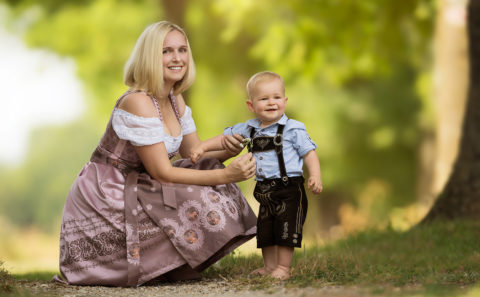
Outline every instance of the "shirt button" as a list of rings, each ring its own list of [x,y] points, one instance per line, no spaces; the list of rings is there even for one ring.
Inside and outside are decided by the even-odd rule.
[[[263,171],[262,168],[259,168],[259,172],[262,172]]]
[[[260,155],[259,160],[263,160],[263,157],[261,156]]]

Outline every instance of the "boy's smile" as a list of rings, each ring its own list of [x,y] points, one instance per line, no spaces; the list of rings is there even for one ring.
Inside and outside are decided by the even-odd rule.
[[[261,122],[261,127],[265,127],[275,123],[283,116],[285,109],[287,98],[284,93],[284,87],[282,82],[278,79],[273,79],[269,80],[259,81],[256,85],[251,98],[246,102],[249,110],[255,113]]]

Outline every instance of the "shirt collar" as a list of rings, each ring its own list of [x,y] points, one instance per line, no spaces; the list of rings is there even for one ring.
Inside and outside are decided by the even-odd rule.
[[[255,119],[251,119],[246,122],[247,125],[252,127],[256,129],[259,129],[261,124],[260,120],[257,118],[253,118]],[[263,128],[264,129],[278,124],[285,125],[286,125],[288,118],[284,113],[281,118],[275,123]]]

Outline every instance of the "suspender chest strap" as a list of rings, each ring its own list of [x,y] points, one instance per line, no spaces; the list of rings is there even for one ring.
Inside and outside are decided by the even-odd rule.
[[[283,154],[283,132],[285,125],[279,125],[275,136],[262,136],[254,137],[255,129],[252,127],[250,134],[251,144],[248,148],[249,152],[253,153],[274,150],[276,153],[277,157],[282,181],[285,185],[288,184],[288,178],[285,165]]]

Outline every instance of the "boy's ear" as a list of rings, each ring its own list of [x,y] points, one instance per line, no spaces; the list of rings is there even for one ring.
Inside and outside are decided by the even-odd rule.
[[[288,101],[288,97],[285,97],[285,101]]]
[[[251,112],[254,112],[253,104],[251,100],[249,99],[247,99],[246,102],[246,104],[248,108]]]

